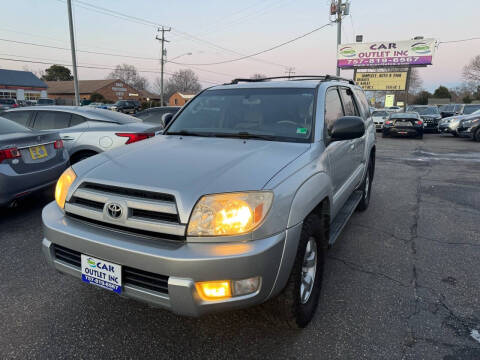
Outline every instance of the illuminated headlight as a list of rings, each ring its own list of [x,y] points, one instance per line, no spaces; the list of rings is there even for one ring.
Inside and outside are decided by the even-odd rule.
[[[188,227],[187,236],[224,236],[244,234],[252,231],[259,226],[266,216],[271,206],[273,199],[273,193],[269,191],[257,191],[253,192],[247,192],[216,194],[203,196],[198,202],[193,210]]]
[[[64,171],[57,182],[55,192],[55,199],[59,207],[63,209],[65,204],[66,198],[70,187],[75,180],[76,179],[76,175],[73,169],[70,167]]]

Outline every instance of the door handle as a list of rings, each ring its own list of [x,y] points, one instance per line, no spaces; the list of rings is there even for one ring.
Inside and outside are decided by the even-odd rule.
[[[62,140],[74,140],[74,138],[69,136],[66,136],[62,137]]]

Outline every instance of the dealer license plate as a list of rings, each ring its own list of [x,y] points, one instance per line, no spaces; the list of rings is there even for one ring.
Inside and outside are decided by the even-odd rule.
[[[82,280],[86,282],[120,294],[122,289],[121,282],[121,265],[116,264],[82,254],[81,257],[81,262]]]
[[[44,145],[40,145],[42,146],[34,146],[29,148],[29,151],[33,160],[41,159],[47,157],[48,155],[47,151]]]

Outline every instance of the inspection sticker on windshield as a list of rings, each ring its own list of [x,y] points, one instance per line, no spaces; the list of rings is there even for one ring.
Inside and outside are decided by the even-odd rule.
[[[121,265],[116,264],[82,254],[81,257],[81,262],[82,280],[86,282],[115,292],[121,294]]]
[[[299,134],[307,134],[307,130],[308,132],[307,128],[297,128],[296,133]]]

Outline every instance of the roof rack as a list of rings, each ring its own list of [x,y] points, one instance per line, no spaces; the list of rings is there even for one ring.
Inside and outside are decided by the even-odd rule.
[[[282,79],[297,80],[312,80],[329,81],[333,80],[342,81],[348,82],[350,84],[355,85],[354,80],[330,75],[296,75],[292,76],[282,76],[262,78],[254,79],[242,78],[238,78],[234,79],[229,83],[224,85],[233,84],[237,84],[240,82],[262,82],[266,81]]]

